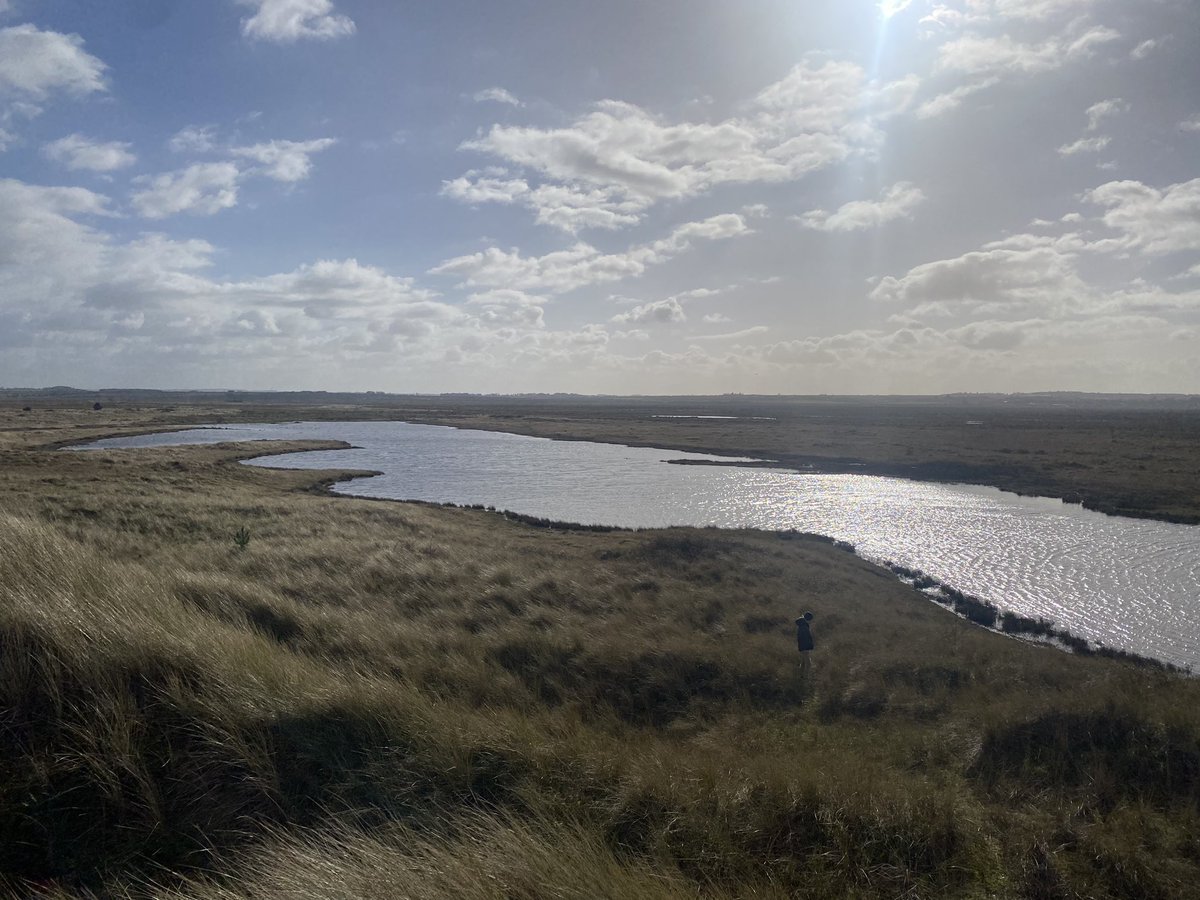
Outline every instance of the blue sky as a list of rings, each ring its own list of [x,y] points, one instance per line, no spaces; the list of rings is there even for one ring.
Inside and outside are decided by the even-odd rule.
[[[1048,390],[1200,392],[1200,9],[1187,0],[850,0],[844,3],[748,2],[474,3],[404,4],[347,0],[114,0],[0,0],[0,384],[421,391],[578,391],[592,393],[855,393]]]

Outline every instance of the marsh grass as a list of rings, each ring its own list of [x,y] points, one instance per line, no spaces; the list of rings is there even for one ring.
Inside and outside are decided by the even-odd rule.
[[[262,447],[230,446],[73,454],[34,451],[10,436],[0,477],[0,872],[13,895],[194,898],[291,897],[1186,896],[1200,861],[1200,690],[1193,680],[1104,658],[1082,658],[980,629],[828,541],[799,535],[688,529],[592,532],[517,521],[493,512],[335,498],[311,490],[332,475],[237,466]],[[800,674],[790,621],[803,609],[816,613],[814,668]],[[255,536],[240,553],[229,542],[239,527]],[[46,421],[35,440],[65,433]]]

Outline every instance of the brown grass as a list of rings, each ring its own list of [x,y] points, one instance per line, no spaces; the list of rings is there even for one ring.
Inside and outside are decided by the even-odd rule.
[[[1200,847],[1200,697],[1196,682],[1100,659],[1082,659],[982,631],[938,608],[891,576],[820,540],[699,529],[597,533],[532,527],[481,511],[334,498],[311,489],[329,474],[251,469],[235,463],[262,448],[226,446],[77,454],[30,449],[96,427],[48,412],[36,432],[4,431],[0,463],[0,872],[14,894],[202,898],[263,897],[1185,896],[1196,881]],[[791,619],[811,608],[818,645],[810,676],[798,672]],[[129,413],[121,426],[162,426],[170,416]],[[232,538],[244,526],[251,541],[240,551]]]

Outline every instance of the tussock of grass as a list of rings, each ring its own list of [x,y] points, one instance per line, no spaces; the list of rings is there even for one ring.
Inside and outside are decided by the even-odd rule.
[[[0,776],[0,874],[18,896],[38,888],[73,895],[188,898],[285,897],[1097,896],[1178,896],[1194,880],[1200,853],[1200,708],[1197,683],[1175,675],[1024,644],[970,625],[825,540],[709,530],[587,532],[535,527],[482,511],[325,498],[306,491],[321,474],[239,469],[234,447],[21,457],[0,480]],[[811,608],[818,645],[810,675],[799,673],[790,620]],[[240,552],[231,537],[243,526],[255,536]]]
[[[443,837],[396,825],[372,835],[341,829],[283,835],[243,860],[235,875],[220,881],[194,881],[176,890],[155,892],[157,900],[254,900],[265,897],[317,900],[342,900],[347,897],[378,898],[462,898],[466,900],[534,900],[551,897],[573,900],[685,900],[703,895],[678,872],[637,861],[622,860],[585,825],[569,821],[547,822],[478,815],[456,819]]]

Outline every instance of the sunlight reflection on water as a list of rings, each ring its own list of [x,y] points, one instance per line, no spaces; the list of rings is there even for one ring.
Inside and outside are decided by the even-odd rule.
[[[293,468],[342,468],[380,470],[386,475],[340,484],[335,490],[351,495],[484,505],[564,521],[637,527],[696,525],[811,531],[854,543],[862,556],[921,569],[959,589],[1028,616],[1045,616],[1081,637],[1200,668],[1200,528],[1107,516],[1047,498],[1020,497],[991,488],[916,482],[874,476],[809,474],[754,468],[662,464],[673,459],[710,460],[717,458],[675,451],[545,439],[434,426],[356,422],[246,426],[107,440],[90,447],[140,447],[235,440],[323,439],[353,442],[357,449],[300,453],[251,461],[253,465]]]

